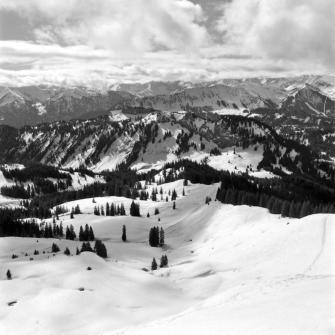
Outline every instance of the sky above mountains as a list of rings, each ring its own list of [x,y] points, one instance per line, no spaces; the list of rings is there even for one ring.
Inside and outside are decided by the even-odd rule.
[[[158,80],[210,81],[230,77],[281,76],[310,73],[335,74],[335,64],[335,0],[327,0],[156,0],[0,0],[0,85],[58,84],[104,86],[117,82],[132,82]]]

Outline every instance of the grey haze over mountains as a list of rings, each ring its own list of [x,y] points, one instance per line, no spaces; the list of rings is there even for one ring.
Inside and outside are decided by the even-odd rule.
[[[219,81],[195,83],[179,81],[171,82],[155,82],[128,84],[115,84],[104,90],[81,87],[32,86],[20,87],[0,87],[0,123],[16,127],[54,121],[77,119],[87,119],[107,114],[111,111],[128,107],[141,107],[163,111],[177,111],[198,108],[210,111],[218,110],[223,113],[251,112],[260,108],[276,109],[284,107],[286,111],[301,112],[305,117],[322,116],[335,116],[334,106],[335,94],[335,77],[327,76],[298,76],[300,77],[280,78],[224,79]]]

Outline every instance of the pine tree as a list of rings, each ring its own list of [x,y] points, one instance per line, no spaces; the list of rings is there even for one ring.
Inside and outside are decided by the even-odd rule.
[[[52,253],[56,253],[60,251],[60,250],[57,244],[53,243],[52,246]]]
[[[6,274],[7,276],[7,280],[11,280],[12,279],[12,275],[10,270],[8,269]]]
[[[126,214],[125,208],[123,203],[121,203],[120,211],[120,215],[123,216],[127,215]]]
[[[78,248],[77,246],[76,251],[76,255],[79,255],[80,253],[79,249]]]
[[[86,241],[89,241],[90,233],[88,224],[85,224],[84,235],[84,239],[82,240]]]
[[[148,219],[150,216],[149,211],[147,214]]]
[[[171,196],[171,201],[172,201],[176,200],[177,196],[177,193],[175,189],[174,189]]]
[[[130,215],[133,216],[140,216],[140,208],[139,204],[136,204],[133,200],[130,207]]]
[[[70,255],[70,251],[68,247],[67,246],[64,252],[65,255],[69,256]]]
[[[156,258],[153,258],[151,266],[151,269],[152,271],[157,270],[157,263],[155,259]]]
[[[183,187],[182,195],[185,196],[185,191]]]
[[[79,241],[84,241],[85,240],[84,237],[84,233],[83,228],[84,227],[80,226],[79,235]]]
[[[70,229],[70,240],[74,240],[76,237],[76,236],[73,225],[71,223],[70,227],[69,231]]]
[[[108,201],[106,204],[106,216],[110,216],[110,207]]]
[[[83,242],[82,245],[80,252],[93,252],[93,250],[90,244],[90,242]]]
[[[158,208],[155,208],[154,215],[158,215],[160,213]]]
[[[92,228],[90,225],[89,231],[88,240],[93,241],[95,240],[95,236]]]
[[[176,208],[176,202],[174,200],[173,205],[173,210],[177,209]]]
[[[168,265],[168,259],[166,255],[162,255],[160,261],[160,266],[161,268],[169,266]]]
[[[122,241],[125,242],[127,241],[126,231],[126,227],[127,226],[123,225],[122,230]]]
[[[161,226],[159,233],[159,245],[162,246],[165,244],[165,234],[163,229]]]
[[[73,211],[71,211],[70,216],[71,219],[74,219],[74,215]]]
[[[66,228],[66,234],[65,235],[66,239],[70,240],[70,231],[68,225]]]
[[[107,250],[105,246],[100,240],[96,240],[94,248],[94,250],[98,256],[102,257],[103,258],[107,258]]]
[[[115,205],[112,203],[110,207],[110,216],[115,216]]]

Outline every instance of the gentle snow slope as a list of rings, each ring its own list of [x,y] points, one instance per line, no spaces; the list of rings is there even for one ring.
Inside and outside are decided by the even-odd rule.
[[[69,257],[59,254],[53,257],[49,252],[53,240],[24,238],[0,238],[0,334],[212,334],[244,335],[265,334],[289,334],[318,335],[333,333],[334,281],[334,215],[313,215],[300,220],[283,218],[268,213],[265,209],[242,206],[236,207],[215,202],[205,205],[204,200],[206,194],[214,198],[218,185],[190,185],[185,188],[186,196],[177,198],[177,210],[172,210],[172,202],[140,202],[142,213],[150,212],[151,218],[117,217],[99,217],[91,214],[94,205],[91,199],[78,201],[84,213],[71,220],[67,214],[61,217],[64,225],[73,224],[77,232],[80,225],[91,224],[97,237],[104,240],[110,257],[105,261],[90,253]],[[149,247],[147,241],[149,230],[154,225],[164,226],[167,246],[164,250]],[[168,255],[170,267],[153,272],[145,272],[141,268],[149,267],[153,256],[159,258],[164,252]],[[164,197],[169,190],[176,188],[179,196],[183,190],[182,181],[163,185]],[[68,246],[73,253],[79,241],[56,240],[62,251]],[[48,252],[35,257],[32,261],[23,255],[26,251],[31,255],[34,249]],[[121,242],[121,228],[124,223],[127,227],[128,243]],[[5,280],[5,273],[9,267],[14,277],[12,281]],[[109,197],[108,201],[123,201],[128,212],[128,200]],[[155,207],[159,207],[161,213],[157,216],[152,215]],[[96,198],[97,204],[105,204],[106,198]],[[13,252],[20,257],[14,260],[10,258]],[[18,301],[12,306],[6,305],[12,301]],[[69,208],[77,202],[66,204]],[[90,265],[93,271],[85,270]]]

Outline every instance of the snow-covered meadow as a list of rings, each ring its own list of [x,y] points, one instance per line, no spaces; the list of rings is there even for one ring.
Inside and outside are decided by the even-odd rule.
[[[107,202],[124,203],[128,215],[130,199],[111,197],[80,200],[65,204],[69,209],[78,203],[83,213],[71,219],[67,213],[59,217],[65,226],[73,223],[77,236],[80,225],[91,224],[97,238],[101,238],[106,245],[109,257],[105,260],[92,253],[66,256],[62,253],[67,246],[74,255],[76,248],[82,244],[78,241],[9,237],[0,239],[0,334],[91,334],[226,334],[230,335],[249,334],[328,335],[334,333],[334,267],[335,215],[318,214],[299,219],[290,219],[270,214],[265,208],[225,205],[215,201],[205,204],[205,197],[209,196],[214,199],[218,185],[185,185],[185,196],[181,196],[184,184],[182,180],[163,185],[164,201],[139,201],[142,217],[121,216],[109,217],[92,215],[94,206],[103,205]],[[148,243],[149,228],[157,225],[164,227],[166,247],[162,248],[151,248]],[[167,254],[170,266],[153,272],[149,270],[152,258],[159,259],[162,254]],[[176,210],[172,210],[172,201],[165,202],[166,193],[175,188],[178,194]],[[126,225],[128,242],[124,243],[121,239],[122,225]],[[62,250],[54,256],[50,251],[54,241]],[[6,280],[6,270],[11,269],[13,280]],[[161,212],[157,215],[153,215],[156,206]],[[40,255],[32,255],[35,249],[40,251]],[[15,252],[19,257],[15,259],[10,258]]]

